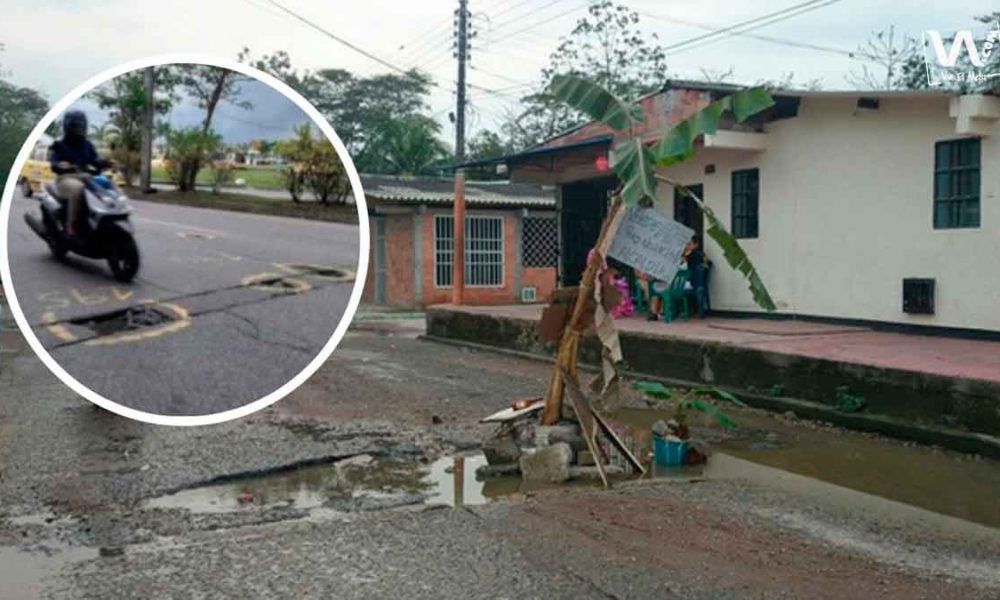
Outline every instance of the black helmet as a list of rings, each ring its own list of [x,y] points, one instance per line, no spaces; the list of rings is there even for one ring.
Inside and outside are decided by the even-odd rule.
[[[65,113],[62,124],[64,136],[68,138],[86,138],[88,130],[88,120],[86,115],[83,111],[77,110],[73,110]]]

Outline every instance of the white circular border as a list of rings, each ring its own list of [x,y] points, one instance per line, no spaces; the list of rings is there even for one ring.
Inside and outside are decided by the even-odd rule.
[[[158,425],[181,426],[197,426],[221,423],[249,415],[273,404],[304,384],[331,355],[345,334],[359,306],[367,274],[370,242],[370,233],[366,202],[358,173],[343,143],[328,122],[304,97],[275,77],[237,61],[199,54],[177,53],[149,57],[128,62],[102,72],[79,85],[53,106],[31,132],[13,164],[0,201],[0,232],[4,240],[10,241],[8,233],[14,190],[25,163],[36,142],[51,123],[75,101],[97,86],[118,76],[147,67],[181,63],[209,65],[233,70],[266,83],[292,101],[305,112],[333,144],[340,159],[347,171],[359,216],[360,243],[356,281],[346,310],[331,337],[315,358],[293,378],[275,391],[242,407],[208,415],[188,416],[171,416],[155,414],[126,407],[103,397],[82,384],[60,366],[40,343],[21,309],[12,280],[8,252],[3,251],[0,263],[0,277],[16,322],[32,349],[47,367],[65,384],[78,394],[100,407],[127,418]]]

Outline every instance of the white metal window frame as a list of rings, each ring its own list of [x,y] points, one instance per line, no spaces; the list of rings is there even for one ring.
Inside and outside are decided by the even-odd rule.
[[[506,287],[506,271],[505,234],[506,220],[503,215],[484,215],[483,214],[466,214],[465,241],[465,287],[478,288],[491,288],[496,289]],[[490,263],[484,266],[499,267],[499,283],[473,283],[469,257],[472,241],[470,221],[474,219],[498,222],[499,244],[497,250],[476,250],[475,252],[486,254],[499,254],[499,262]],[[450,274],[454,266],[454,227],[451,228],[452,237],[443,239],[451,242],[451,250],[439,250],[438,220],[452,220],[453,216],[449,214],[435,214],[434,219],[434,261],[435,287],[445,289],[452,287],[450,275],[448,285],[441,285],[439,277],[441,271],[438,267],[448,264]],[[441,255],[450,255],[450,260],[444,262],[440,261]]]

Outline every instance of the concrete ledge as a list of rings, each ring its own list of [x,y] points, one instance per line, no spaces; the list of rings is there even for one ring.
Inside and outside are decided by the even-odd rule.
[[[1000,457],[1000,406],[1000,383],[855,364],[735,346],[717,342],[631,332],[620,333],[627,374],[690,384],[710,383],[735,390],[752,405],[775,410],[792,410],[802,416],[830,421],[843,426]],[[427,311],[427,338],[513,352],[523,356],[551,359],[554,350],[538,341],[533,320],[433,307]],[[842,385],[867,400],[867,408],[861,413],[846,413],[836,409],[836,389]],[[589,338],[581,345],[581,363],[597,366],[600,350],[595,339]],[[783,387],[781,398],[758,393],[777,384]]]

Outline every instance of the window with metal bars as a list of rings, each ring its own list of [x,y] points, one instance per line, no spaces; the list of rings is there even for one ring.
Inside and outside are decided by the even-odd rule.
[[[557,259],[558,231],[558,223],[555,217],[525,217],[522,222],[522,262],[525,267],[555,267]]]
[[[465,285],[473,287],[500,287],[504,285],[504,253],[503,216],[466,216],[465,227]],[[453,217],[449,215],[435,215],[435,287],[448,287],[453,284],[452,275],[454,252],[454,238]]]
[[[759,204],[759,169],[746,169],[732,172],[731,207],[731,215],[732,219],[731,228],[732,234],[737,238],[758,238]]]
[[[935,147],[934,196],[934,229],[957,228],[976,228],[980,226],[980,179],[981,143],[979,138],[971,138],[938,142]]]
[[[444,215],[436,215],[434,219],[434,234],[435,258],[434,262],[436,287],[448,287],[452,286],[453,270],[454,242],[453,217]]]

